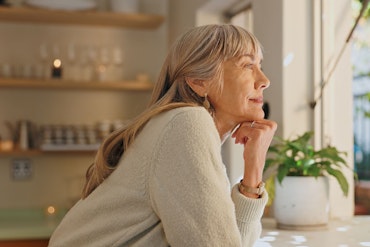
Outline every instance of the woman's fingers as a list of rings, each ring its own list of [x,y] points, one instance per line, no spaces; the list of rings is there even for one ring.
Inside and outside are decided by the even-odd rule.
[[[262,163],[262,159],[264,161],[268,148],[271,142],[277,128],[277,124],[273,121],[263,119],[265,120],[257,120],[253,122],[245,122],[240,125],[233,134],[232,137],[235,138],[235,143],[244,145],[244,157],[245,161],[249,161],[248,163]]]
[[[259,120],[248,122],[244,122],[238,126],[238,128],[233,132],[232,137],[235,138],[235,143],[240,144],[246,144],[247,140],[252,140],[258,138],[264,138],[264,136],[268,138],[273,136],[277,128],[277,124],[273,121],[269,120],[262,119],[264,120]]]

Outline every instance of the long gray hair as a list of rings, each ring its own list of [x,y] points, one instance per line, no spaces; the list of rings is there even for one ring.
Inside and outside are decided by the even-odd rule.
[[[237,26],[226,24],[218,25],[208,25],[192,28],[179,38],[172,46],[162,67],[159,77],[154,87],[150,103],[148,108],[123,129],[114,132],[103,142],[96,155],[94,162],[89,168],[86,173],[86,180],[82,195],[85,198],[114,171],[120,158],[126,150],[135,139],[147,122],[154,116],[162,112],[176,108],[186,106],[202,106],[204,99],[193,91],[186,82],[186,78],[191,78],[201,80],[211,80],[215,82],[213,85],[221,93],[223,85],[223,62],[230,58],[239,56],[243,54],[249,54],[262,56],[261,46],[255,36],[243,28]]]

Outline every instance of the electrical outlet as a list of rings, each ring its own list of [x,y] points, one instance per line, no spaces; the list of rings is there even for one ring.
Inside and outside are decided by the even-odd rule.
[[[13,159],[11,165],[11,175],[14,181],[15,180],[26,180],[31,178],[32,176],[32,169],[31,160],[29,159]]]

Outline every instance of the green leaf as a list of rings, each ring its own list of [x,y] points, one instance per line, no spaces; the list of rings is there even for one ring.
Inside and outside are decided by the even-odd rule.
[[[315,177],[321,176],[322,174],[321,168],[317,166],[310,166],[308,170],[308,174]]]
[[[286,176],[311,176],[316,177],[324,175],[324,174],[335,177],[339,184],[344,194],[348,196],[348,182],[340,169],[344,167],[349,168],[344,158],[347,154],[344,152],[338,151],[334,146],[329,146],[316,151],[310,142],[314,134],[312,131],[308,131],[294,138],[288,139],[284,139],[280,137],[274,137],[274,143],[268,148],[268,158],[266,162],[264,171],[268,169],[273,168],[276,172],[276,176],[280,184]]]
[[[348,182],[343,173],[339,170],[333,169],[330,167],[328,167],[327,170],[327,172],[331,175],[335,177],[339,184],[345,196],[348,196],[349,186]]]
[[[288,168],[284,166],[280,166],[278,170],[277,177],[278,180],[280,184],[281,184],[284,178],[288,174],[289,170]]]

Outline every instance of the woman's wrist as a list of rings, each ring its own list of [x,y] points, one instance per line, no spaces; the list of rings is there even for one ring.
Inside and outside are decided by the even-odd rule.
[[[265,190],[265,185],[263,181],[260,181],[257,186],[252,186],[246,185],[242,179],[239,184],[238,186],[239,190],[239,192],[248,197],[253,198],[260,198],[264,192]]]

